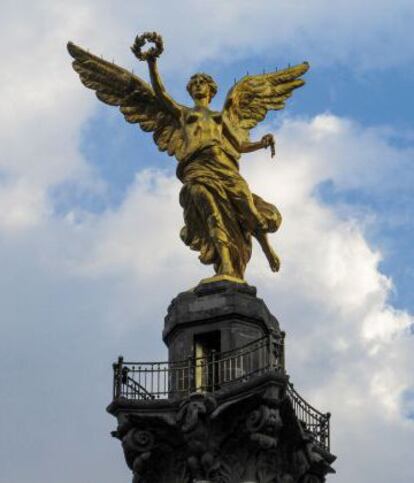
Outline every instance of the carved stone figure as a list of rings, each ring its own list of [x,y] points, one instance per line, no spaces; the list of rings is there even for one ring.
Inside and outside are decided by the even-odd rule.
[[[234,85],[228,93],[222,111],[210,110],[210,103],[217,91],[217,85],[209,75],[202,73],[193,75],[187,85],[187,89],[194,102],[193,108],[178,104],[167,92],[157,70],[157,58],[163,51],[162,37],[155,33],[146,33],[136,38],[132,50],[138,59],[148,63],[151,86],[134,74],[112,63],[106,61],[69,42],[68,51],[74,59],[73,66],[85,86],[96,91],[97,97],[104,103],[119,107],[128,122],[138,124],[144,131],[153,132],[153,138],[159,149],[178,159],[177,176],[183,184],[180,194],[180,203],[184,210],[185,225],[179,234],[186,245],[198,252],[201,263],[214,265],[216,276],[209,280],[225,279],[239,281],[243,280],[245,268],[251,256],[252,236],[257,239],[265,254],[273,271],[279,271],[280,260],[268,242],[267,234],[278,230],[282,218],[276,207],[250,191],[248,185],[239,172],[240,154],[268,148],[274,157],[274,138],[269,133],[256,142],[250,142],[249,131],[265,118],[268,111],[283,109],[286,100],[294,90],[305,83],[300,77],[310,68],[306,62],[283,70],[253,76],[247,75]],[[155,45],[144,52],[142,48],[149,41]]]
[[[327,474],[334,472],[331,465],[335,458],[326,447],[319,446],[315,439],[309,439],[295,415],[285,391],[287,382],[286,375],[269,374],[246,392],[241,386],[235,390],[218,394],[218,398],[208,394],[194,393],[176,404],[172,401],[163,404],[162,408],[144,401],[131,403],[125,413],[125,400],[113,401],[110,411],[118,415],[119,423],[115,436],[121,440],[127,463],[133,472],[133,483],[323,483]]]

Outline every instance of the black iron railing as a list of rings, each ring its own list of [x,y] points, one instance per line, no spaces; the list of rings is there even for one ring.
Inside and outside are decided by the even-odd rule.
[[[309,404],[294,388],[290,382],[287,387],[287,395],[292,404],[295,414],[300,421],[305,432],[311,433],[312,439],[323,448],[329,451],[330,445],[330,413],[322,413]]]
[[[241,381],[245,381],[254,376],[272,371],[284,371],[284,363],[283,339],[278,339],[272,336],[266,336],[232,351],[218,353],[213,350],[207,357],[193,358],[176,362],[124,362],[121,356],[113,366],[114,370],[114,388],[113,395],[114,399],[122,398],[131,399],[177,399],[185,397],[194,392],[213,392]]]
[[[276,338],[272,336],[266,336],[232,351],[217,353],[213,351],[206,357],[192,358],[177,362],[124,362],[122,356],[113,364],[114,372],[113,399],[139,400],[178,399],[187,397],[192,392],[214,392],[248,380],[256,376],[272,372],[284,373],[284,349],[283,338]],[[318,444],[323,448],[329,450],[330,414],[323,414],[306,402],[295,390],[292,384],[288,383],[287,394],[295,414],[301,423],[304,431],[310,433],[314,442]]]

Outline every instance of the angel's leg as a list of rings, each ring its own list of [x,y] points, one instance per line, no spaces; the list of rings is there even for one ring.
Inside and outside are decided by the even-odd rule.
[[[227,241],[222,235],[222,231],[220,228],[220,224],[219,220],[216,215],[210,215],[207,220],[209,228],[210,235],[213,241],[220,258],[220,262],[217,266],[217,274],[224,274],[234,276],[236,276],[231,259]]]
[[[219,263],[216,264],[218,268],[216,273],[236,276],[234,268],[231,260],[229,248],[228,247],[229,243],[226,231],[223,223],[221,214],[211,193],[202,185],[192,185],[193,194],[195,192],[197,199],[197,203],[196,203],[201,215],[206,222],[208,227],[209,235],[214,245],[219,257]]]
[[[259,230],[258,230],[253,234],[258,241],[269,263],[271,270],[275,272],[279,271],[280,267],[280,262],[279,258],[273,249],[270,245],[268,239],[267,234]]]
[[[254,202],[253,196],[247,184],[244,180],[239,180],[238,204],[240,202],[241,212],[242,216],[246,219],[248,223],[247,228],[249,231],[254,232],[257,230],[267,230],[268,226],[266,220],[259,211],[256,206]]]

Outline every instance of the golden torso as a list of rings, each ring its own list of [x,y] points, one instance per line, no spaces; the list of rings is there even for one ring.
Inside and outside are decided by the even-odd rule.
[[[207,147],[217,145],[222,145],[223,141],[223,137],[222,133],[223,129],[222,123],[223,123],[221,112],[216,112],[204,107],[194,107],[196,108],[182,110],[181,122],[185,143],[185,158],[190,155]]]

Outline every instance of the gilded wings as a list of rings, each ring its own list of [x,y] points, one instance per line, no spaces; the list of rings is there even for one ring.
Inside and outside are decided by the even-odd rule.
[[[285,106],[285,100],[292,95],[293,90],[304,85],[305,81],[299,78],[302,75],[309,69],[309,64],[306,62],[278,71],[262,74],[261,75],[245,76],[230,89],[227,95],[223,109],[223,113],[242,139],[246,142],[249,138],[249,131],[264,119],[269,110],[282,110]]]
[[[179,160],[183,151],[184,139],[179,119],[169,111],[155,93],[152,87],[143,80],[127,70],[94,55],[69,41],[67,48],[70,54],[74,59],[73,68],[79,75],[81,82],[87,87],[95,91],[98,99],[107,104],[119,107],[126,120],[131,123],[137,123],[145,132],[153,132],[153,139],[161,151],[167,151],[169,155],[175,155]],[[295,66],[269,73],[244,77],[229,90],[223,108],[223,116],[233,129],[241,141],[249,141],[249,131],[264,119],[269,110],[279,110],[284,108],[286,99],[292,95],[293,90],[303,85],[305,80],[299,78],[310,68],[307,62]],[[183,105],[179,109],[186,109]]]
[[[177,121],[162,104],[156,96],[151,86],[137,76],[125,69],[98,57],[90,53],[70,41],[67,46],[70,55],[75,59],[72,64],[74,69],[79,75],[81,82],[87,87],[95,91],[98,99],[107,104],[119,107],[126,120],[130,123],[137,123],[145,132],[153,132],[153,139],[161,151],[167,151],[169,155],[177,155],[183,143],[180,127]]]

